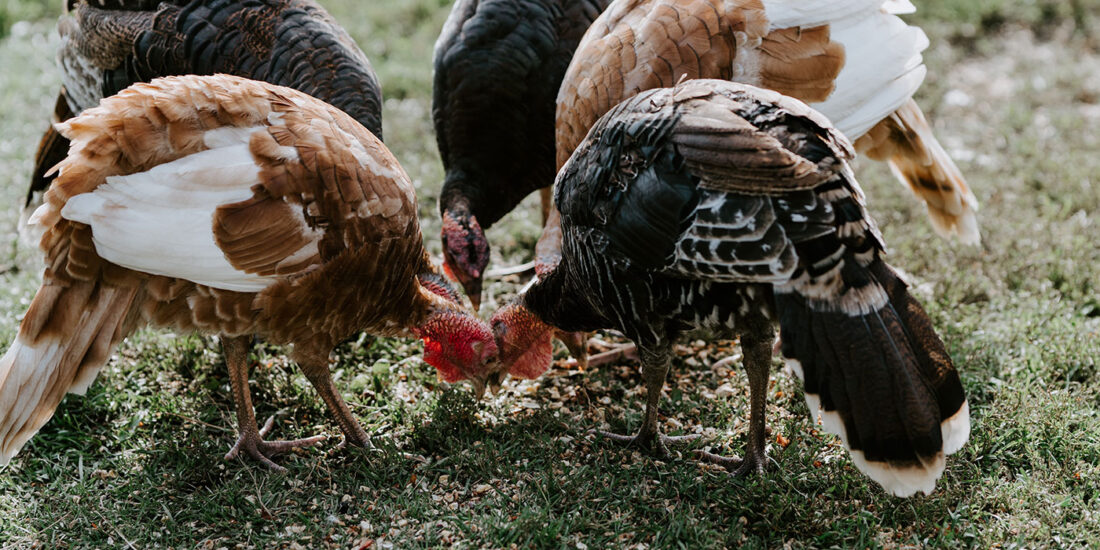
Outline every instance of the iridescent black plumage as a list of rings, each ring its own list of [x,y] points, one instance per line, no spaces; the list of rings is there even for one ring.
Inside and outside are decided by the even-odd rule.
[[[767,91],[721,81],[695,80],[670,89],[651,90],[625,102],[603,116],[560,173],[555,198],[563,219],[563,261],[527,292],[521,303],[549,324],[567,330],[618,329],[638,344],[649,391],[646,420],[636,439],[652,441],[657,437],[655,408],[675,339],[694,330],[741,336],[752,395],[747,459],[733,462],[743,472],[763,467],[763,408],[770,358],[771,322],[778,321],[782,331],[783,353],[803,379],[812,415],[822,414],[826,426],[844,438],[858,467],[893,493],[906,496],[918,490],[930,491],[943,469],[943,458],[964,444],[970,427],[960,379],[928,319],[894,271],[882,261],[883,241],[862,205],[862,193],[845,161],[852,155],[847,141],[820,115],[799,102]]]
[[[440,197],[440,212],[462,229],[455,235],[443,234],[448,264],[478,280],[476,285],[467,284],[467,289],[478,288],[488,256],[482,233],[518,205],[529,193],[552,185],[555,172],[555,101],[562,79],[581,36],[610,0],[457,0],[437,42],[434,56],[433,113],[437,142],[446,173]],[[456,238],[469,239],[470,243],[448,241]]]

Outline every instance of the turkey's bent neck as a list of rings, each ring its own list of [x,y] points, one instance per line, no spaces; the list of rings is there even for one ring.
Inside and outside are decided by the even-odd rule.
[[[537,316],[544,322],[561,330],[570,332],[599,330],[607,327],[607,321],[591,305],[584,297],[583,292],[574,287],[569,281],[568,269],[562,269],[567,265],[564,261],[553,270],[547,273],[523,295],[523,305]]]

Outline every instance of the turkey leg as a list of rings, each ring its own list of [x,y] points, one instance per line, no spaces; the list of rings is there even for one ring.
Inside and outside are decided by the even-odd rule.
[[[643,423],[637,434],[633,436],[622,435],[604,431],[595,431],[603,436],[616,442],[630,446],[635,446],[658,458],[666,458],[668,454],[668,445],[689,441],[700,437],[699,435],[667,436],[661,434],[657,421],[658,405],[671,360],[670,351],[666,348],[654,354],[642,347],[643,378],[647,391],[647,399]]]
[[[765,408],[774,334],[771,323],[762,318],[749,319],[740,339],[743,352],[743,360],[749,381],[750,398],[749,432],[744,459],[733,457],[725,457],[700,450],[695,452],[699,460],[723,466],[737,478],[753,473],[760,474],[764,472],[767,459],[765,448]]]
[[[349,444],[366,448],[372,448],[369,437],[351,411],[335,387],[326,361],[319,364],[309,360],[309,362],[299,362],[306,376],[319,394],[340,426],[345,438],[341,446]]]
[[[294,440],[266,441],[262,438],[269,433],[274,424],[274,417],[269,418],[262,429],[258,429],[248,386],[248,379],[250,367],[248,353],[251,346],[251,337],[247,336],[222,338],[223,352],[227,365],[237,411],[239,439],[225,457],[228,461],[235,458],[242,450],[249,456],[273,470],[284,471],[286,470],[272,461],[271,457],[291,450],[295,448],[315,445],[324,439],[324,435]]]

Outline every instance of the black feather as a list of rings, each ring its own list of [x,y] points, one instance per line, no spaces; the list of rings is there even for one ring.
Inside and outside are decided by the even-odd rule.
[[[562,214],[563,247],[561,263],[524,296],[524,304],[548,323],[571,330],[618,329],[657,356],[687,330],[705,330],[734,335],[754,328],[763,318],[779,320],[783,355],[800,362],[807,395],[817,395],[824,410],[835,414],[860,467],[898,495],[928,488],[942,470],[943,424],[966,406],[959,377],[926,315],[882,258],[883,246],[862,204],[860,192],[844,162],[850,153],[844,141],[805,106],[728,82],[697,80],[678,85],[675,100],[671,89],[651,90],[619,104],[597,122],[559,175],[555,200]],[[895,481],[881,464],[910,469]],[[760,180],[741,177],[740,169],[770,176]],[[745,141],[758,139],[759,156]]]
[[[556,170],[554,134],[555,100],[562,78],[583,33],[611,0],[457,0],[435,48],[432,113],[437,142],[446,173],[440,197],[440,211],[447,211],[462,203],[485,229],[492,225],[532,192],[552,184]]]

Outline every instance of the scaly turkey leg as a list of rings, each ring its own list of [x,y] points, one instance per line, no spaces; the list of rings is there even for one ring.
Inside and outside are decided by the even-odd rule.
[[[767,459],[765,448],[765,407],[774,336],[774,330],[768,320],[757,318],[749,321],[741,336],[744,364],[748,377],[750,389],[750,408],[748,440],[746,446],[745,458],[725,457],[700,450],[695,452],[697,457],[701,461],[719,464],[732,472],[735,477],[741,477],[751,473],[763,474]]]
[[[658,404],[671,359],[670,352],[666,349],[656,353],[649,353],[643,349],[642,354],[643,370],[642,375],[646,385],[647,397],[644,420],[640,429],[636,435],[628,436],[602,431],[595,432],[616,442],[631,446],[636,446],[658,458],[668,457],[668,445],[689,441],[698,438],[698,435],[676,436],[666,436],[661,434],[657,422]]]
[[[336,419],[345,437],[342,446],[348,444],[366,448],[372,447],[368,436],[352,413],[334,385],[331,376],[327,363],[319,364],[309,361],[310,362],[299,362],[305,374],[311,383],[322,398],[331,413]]]
[[[228,461],[234,458],[243,450],[248,456],[277,471],[286,470],[272,461],[271,457],[299,447],[313,446],[323,440],[325,436],[317,436],[295,440],[267,441],[263,440],[274,424],[274,417],[268,419],[263,429],[258,429],[248,386],[249,365],[248,354],[251,344],[251,336],[222,338],[222,346],[227,365],[237,411],[239,439],[225,457]]]

